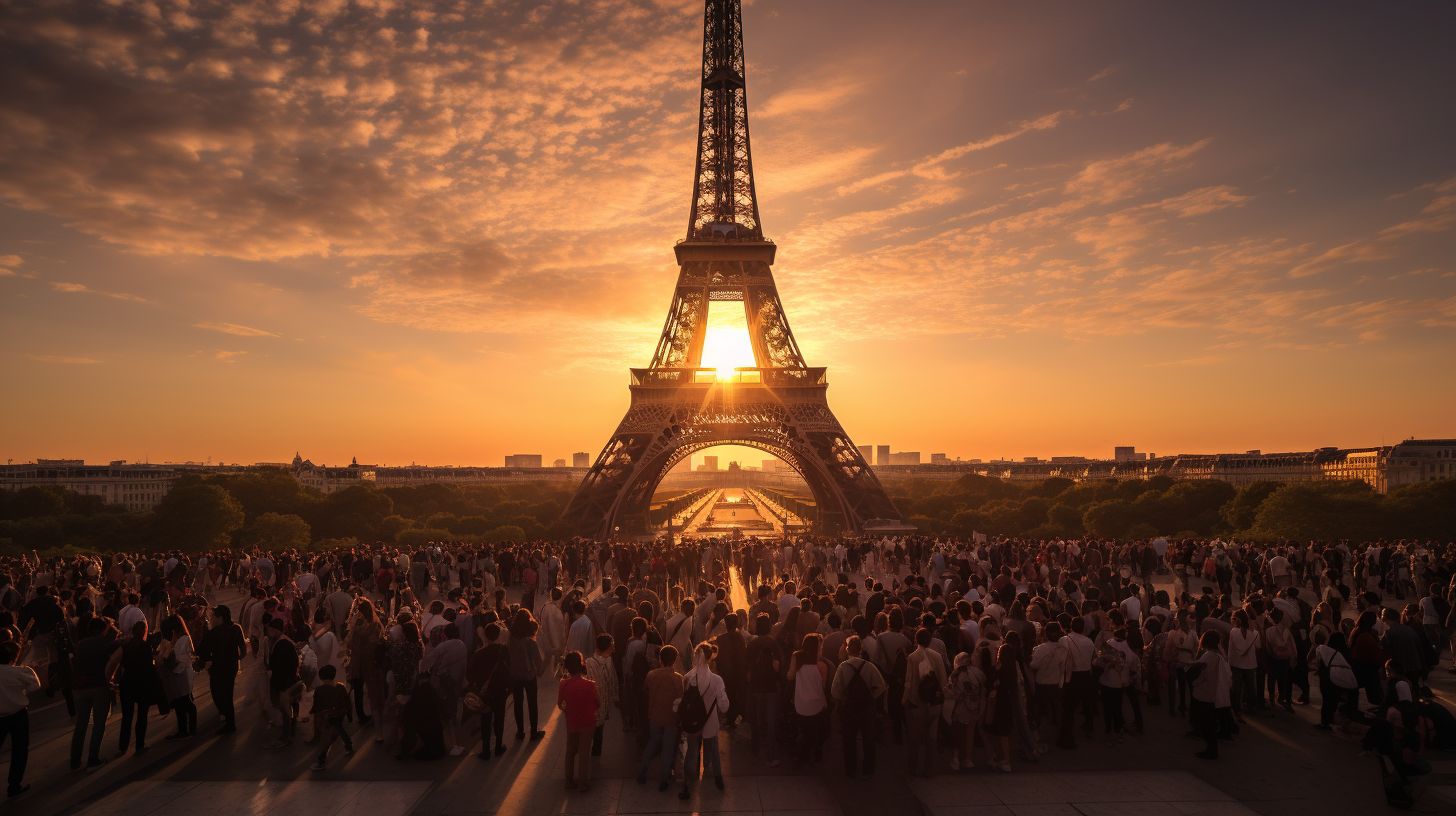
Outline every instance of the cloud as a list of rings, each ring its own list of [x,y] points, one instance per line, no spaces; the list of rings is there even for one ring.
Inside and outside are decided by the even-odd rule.
[[[225,322],[199,322],[192,325],[196,328],[241,337],[280,337],[277,333],[240,324]]]
[[[56,291],[71,294],[91,294],[121,301],[146,304],[152,302],[148,299],[134,294],[122,292],[113,292],[94,289],[85,284],[74,282],[51,282],[51,288]]]
[[[17,276],[19,267],[23,264],[23,259],[20,255],[10,254],[8,255],[0,255],[0,277],[8,277]]]
[[[47,354],[27,354],[28,359],[41,363],[61,365],[92,365],[101,363],[99,359],[85,356],[74,356]]]
[[[863,82],[839,80],[826,82],[814,82],[780,91],[769,98],[766,103],[756,109],[750,106],[751,117],[756,120],[765,120],[770,118],[823,113],[837,109],[863,90]]]
[[[236,350],[216,350],[213,356],[215,360],[226,363],[233,363],[247,355],[248,351]]]
[[[836,191],[841,195],[850,195],[910,176],[925,178],[945,178],[948,173],[944,166],[970,154],[992,148],[1034,132],[1051,130],[1075,114],[1069,110],[1062,110],[1046,114],[1034,119],[1022,121],[1009,130],[951,147],[917,161],[908,168],[885,172],[841,186]]]
[[[1189,160],[1211,143],[1211,139],[1204,139],[1190,144],[1182,145],[1166,142],[1116,157],[1090,162],[1065,184],[1065,193],[1092,203],[1105,204],[1127,199],[1145,192],[1153,181],[1173,170],[1186,166]]]

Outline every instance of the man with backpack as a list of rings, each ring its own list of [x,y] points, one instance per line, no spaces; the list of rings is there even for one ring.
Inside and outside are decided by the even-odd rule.
[[[902,698],[906,724],[905,743],[910,775],[933,776],[938,746],[938,721],[941,715],[948,675],[944,660],[938,652],[931,648],[932,630],[922,627],[915,632],[916,648],[905,658],[905,677]]]
[[[660,764],[661,778],[658,791],[666,791],[670,784],[672,769],[677,755],[679,717],[677,711],[683,692],[683,676],[677,670],[677,653],[674,646],[663,645],[660,652],[661,665],[647,673],[644,683],[646,698],[646,725],[648,732],[648,741],[642,756],[636,780],[638,784],[645,784],[656,760]]]
[[[862,656],[862,640],[856,634],[845,641],[846,659],[840,663],[834,675],[831,687],[831,697],[839,707],[841,724],[846,775],[851,778],[873,775],[876,756],[875,745],[880,711],[888,685],[876,666]]]

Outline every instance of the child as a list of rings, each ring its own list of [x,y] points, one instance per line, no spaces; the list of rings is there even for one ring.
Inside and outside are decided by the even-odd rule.
[[[566,789],[585,791],[589,789],[590,767],[590,744],[595,730],[600,700],[596,683],[584,676],[585,667],[581,652],[571,650],[563,657],[563,666],[569,675],[560,682],[558,694],[558,707],[564,711],[568,735],[566,751]]]
[[[312,713],[319,731],[319,753],[313,770],[325,770],[329,749],[336,737],[341,738],[345,746],[345,757],[351,757],[354,752],[353,743],[344,725],[344,720],[350,716],[351,704],[348,689],[336,680],[337,670],[334,665],[326,664],[318,669],[319,684],[314,693]]]

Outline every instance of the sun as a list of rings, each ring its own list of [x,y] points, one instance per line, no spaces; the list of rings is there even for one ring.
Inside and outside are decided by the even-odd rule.
[[[746,328],[730,326],[710,326],[706,331],[700,365],[704,368],[716,369],[716,376],[719,381],[730,381],[736,376],[736,369],[742,367],[750,368],[756,365],[752,346]]]

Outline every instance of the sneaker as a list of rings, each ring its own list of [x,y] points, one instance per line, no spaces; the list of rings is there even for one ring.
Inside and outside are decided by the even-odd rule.
[[[353,748],[347,748],[343,755],[347,758],[351,758],[354,756],[355,752]]]
[[[463,755],[466,750],[463,746],[455,745],[449,751],[449,755],[453,757],[458,757]]]
[[[666,792],[670,786],[670,782],[664,781],[659,784],[658,789],[659,792]]]
[[[961,767],[959,760],[953,753],[949,759],[949,766],[952,771],[959,771]]]
[[[725,784],[724,779],[722,775],[716,775],[714,779],[715,785],[717,789],[721,791],[725,789]]]
[[[537,730],[532,733],[531,738],[532,741],[538,741],[542,739],[547,733],[543,730]]]
[[[685,801],[691,799],[691,793],[689,788],[685,787],[679,792],[678,799]]]
[[[86,770],[88,773],[101,767],[105,764],[107,760],[100,758],[96,758],[89,760],[86,766]]]
[[[10,798],[18,797],[30,790],[30,785],[24,784],[17,787],[8,788],[7,795]]]
[[[500,756],[506,753],[506,748],[502,745],[498,745],[494,752],[496,756]]]
[[[311,769],[314,771],[322,771],[326,769],[326,765],[323,761],[319,761],[314,764]]]

